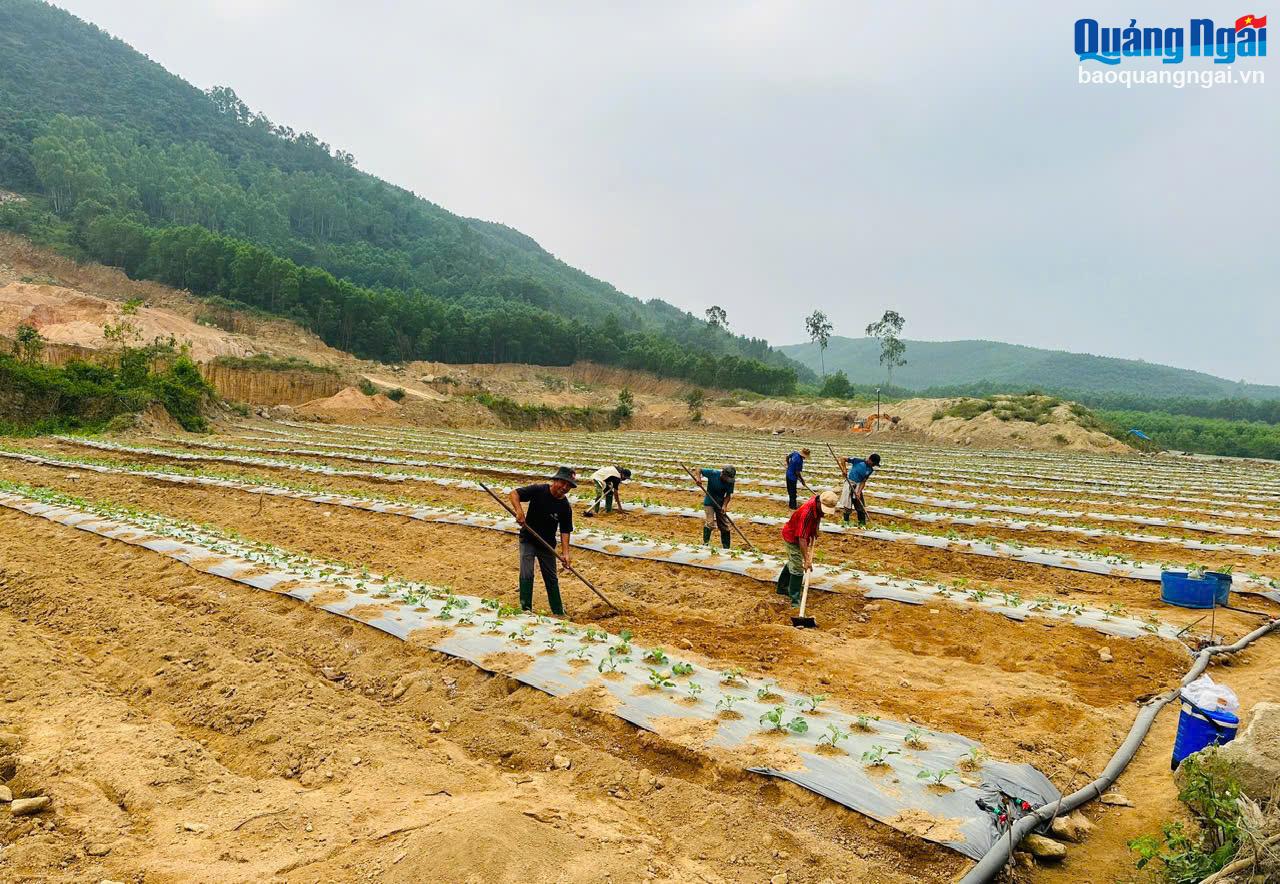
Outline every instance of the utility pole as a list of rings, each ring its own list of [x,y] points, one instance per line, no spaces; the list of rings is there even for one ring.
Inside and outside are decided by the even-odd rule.
[[[881,388],[877,386],[876,390],[877,400],[877,415],[876,428],[878,429],[880,421],[881,403]]]

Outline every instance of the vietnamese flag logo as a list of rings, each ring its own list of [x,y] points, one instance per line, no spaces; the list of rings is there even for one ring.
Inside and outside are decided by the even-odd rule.
[[[1267,21],[1267,16],[1262,16],[1246,15],[1237,19],[1235,25],[1235,32],[1237,33],[1246,28],[1251,27],[1261,29],[1266,27]]]

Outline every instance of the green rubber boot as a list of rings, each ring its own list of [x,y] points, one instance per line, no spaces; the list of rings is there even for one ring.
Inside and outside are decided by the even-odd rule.
[[[789,591],[790,603],[793,608],[798,608],[800,604],[803,588],[803,574],[790,574],[789,587]]]
[[[532,611],[534,578],[522,579],[519,582],[519,594],[521,609],[524,611]]]
[[[704,545],[710,545],[711,529],[704,525],[703,530],[703,541],[702,541]]]
[[[546,583],[546,590],[549,604],[552,614],[556,616],[563,616],[565,615],[560,594],[558,582],[558,578],[552,578],[554,579]]]
[[[788,565],[784,565],[780,574],[777,580],[776,589],[776,593],[780,595],[789,595],[789,575],[790,573]]]
[[[724,549],[729,549],[731,544],[731,534],[727,531],[721,531],[720,536],[721,544]]]

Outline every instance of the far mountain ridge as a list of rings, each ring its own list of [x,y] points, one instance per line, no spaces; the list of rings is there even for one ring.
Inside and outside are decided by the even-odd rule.
[[[1233,381],[1203,372],[1139,360],[1064,351],[986,340],[931,341],[907,340],[906,365],[893,371],[894,386],[917,390],[988,383],[1014,392],[1036,387],[1048,391],[1137,394],[1153,397],[1178,397],[1280,399],[1280,386]],[[825,356],[826,372],[843,370],[854,384],[885,383],[888,374],[879,363],[879,342],[873,338],[831,337]],[[818,371],[822,365],[816,343],[783,345],[776,349]]]

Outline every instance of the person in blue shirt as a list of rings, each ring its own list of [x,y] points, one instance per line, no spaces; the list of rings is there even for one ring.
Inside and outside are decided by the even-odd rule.
[[[857,509],[859,527],[866,527],[867,516],[863,494],[867,482],[881,462],[880,454],[872,453],[866,459],[850,457],[839,457],[840,469],[846,473],[846,480],[840,496],[839,507],[843,512],[844,525],[848,525],[851,510]]]
[[[789,502],[789,509],[793,510],[797,509],[797,485],[802,476],[804,464],[810,453],[809,448],[803,448],[798,451],[792,451],[786,458],[786,484]]]
[[[722,470],[701,469],[700,473],[704,479],[705,491],[703,504],[704,512],[703,543],[710,545],[712,528],[718,528],[722,547],[729,550],[731,540],[730,525],[725,512],[734,490],[736,471],[735,466],[727,465]]]

